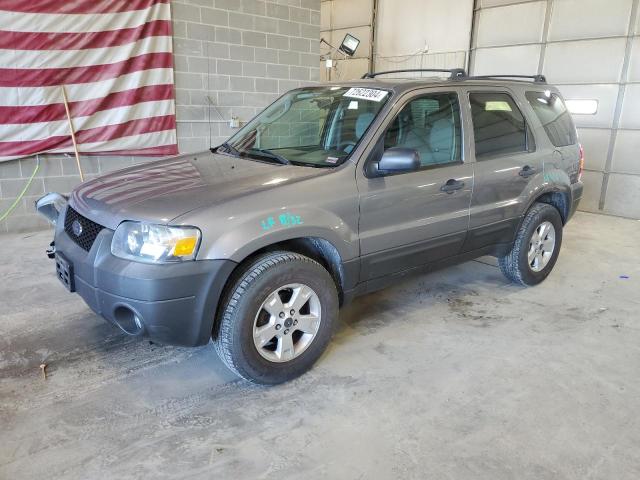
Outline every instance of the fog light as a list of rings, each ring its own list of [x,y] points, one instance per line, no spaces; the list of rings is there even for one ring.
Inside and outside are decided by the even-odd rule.
[[[131,309],[125,306],[118,306],[114,311],[114,319],[116,324],[126,333],[130,335],[137,335],[142,333],[143,327],[142,319]]]

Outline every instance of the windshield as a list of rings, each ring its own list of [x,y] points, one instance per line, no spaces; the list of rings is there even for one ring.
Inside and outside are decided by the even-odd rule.
[[[231,154],[277,163],[288,163],[319,167],[334,167],[344,162],[359,142],[390,96],[385,90],[367,88],[331,87],[327,86],[298,89],[287,93],[266,109],[244,127],[219,149]]]

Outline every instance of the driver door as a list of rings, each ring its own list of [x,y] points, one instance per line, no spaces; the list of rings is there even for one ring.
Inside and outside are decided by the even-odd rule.
[[[361,281],[367,281],[450,257],[459,253],[464,242],[469,223],[469,213],[474,177],[473,164],[465,161],[468,157],[465,151],[467,142],[463,133],[459,89],[450,88],[445,91],[422,90],[412,92],[399,101],[377,132],[371,148],[363,155],[362,168],[357,168],[357,182],[360,198],[360,215]],[[413,148],[420,154],[421,166],[419,170],[369,179],[365,162],[377,162],[384,151],[393,147]]]

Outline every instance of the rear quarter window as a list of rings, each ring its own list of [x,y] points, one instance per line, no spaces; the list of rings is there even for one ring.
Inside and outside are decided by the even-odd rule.
[[[528,101],[544,128],[550,140],[554,146],[559,147],[573,145],[577,143],[577,133],[569,112],[560,96],[554,93],[544,92],[530,91],[525,94]]]

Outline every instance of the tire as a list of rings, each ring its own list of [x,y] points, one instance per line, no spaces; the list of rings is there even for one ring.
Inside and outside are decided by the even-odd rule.
[[[329,272],[317,262],[305,256],[289,252],[274,252],[262,255],[249,263],[227,290],[221,306],[217,331],[213,334],[214,345],[219,356],[229,369],[243,378],[254,383],[271,385],[286,382],[299,376],[311,368],[327,347],[337,323],[339,304],[336,286]],[[283,308],[288,306],[299,308],[294,315],[291,309],[282,319]],[[262,347],[257,344],[272,333],[276,335]],[[308,296],[308,303],[301,303]],[[257,332],[265,332],[260,337]]]
[[[525,286],[532,286],[540,283],[549,275],[555,264],[559,253],[562,241],[562,219],[557,209],[549,204],[535,203],[526,214],[518,231],[511,251],[506,255],[499,258],[499,265],[503,274],[513,282]],[[539,249],[536,260],[530,261],[530,255],[533,251],[532,246]],[[553,248],[549,255],[543,248],[549,248],[551,241],[550,234],[554,234]],[[552,225],[553,229],[548,228],[548,224]]]

